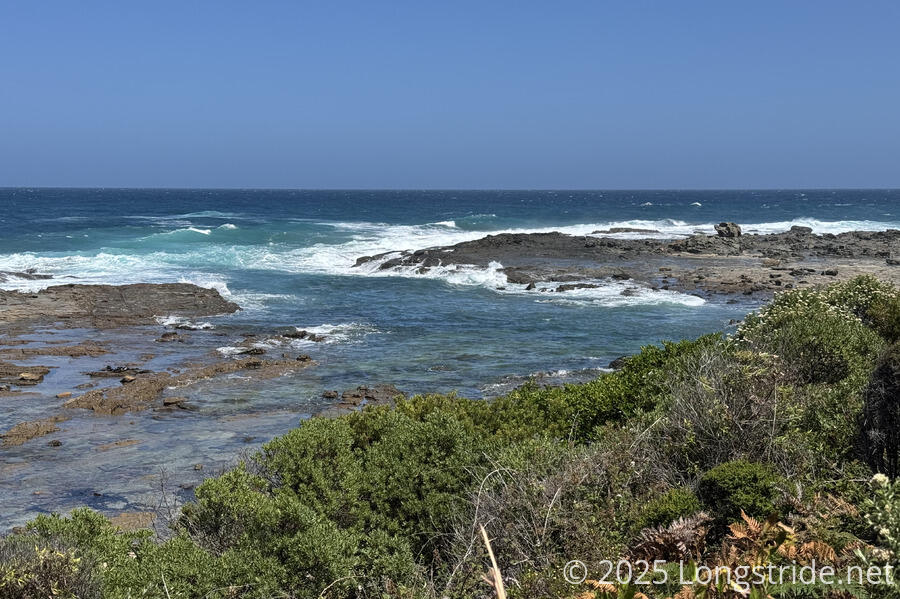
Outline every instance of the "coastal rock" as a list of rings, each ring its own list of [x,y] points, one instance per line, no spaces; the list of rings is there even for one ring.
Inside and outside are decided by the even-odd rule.
[[[22,444],[31,439],[49,434],[60,430],[56,424],[65,421],[65,417],[58,416],[46,419],[19,423],[0,435],[0,439],[2,439],[2,446],[6,447],[17,446]]]
[[[566,284],[560,285],[556,288],[556,292],[563,292],[570,291],[578,289],[587,289],[598,288],[600,285],[589,283],[574,283],[570,284]]]
[[[254,357],[228,360],[202,366],[194,367],[175,375],[165,372],[143,371],[130,382],[116,387],[104,387],[91,390],[64,403],[64,407],[90,409],[96,413],[116,415],[145,409],[157,402],[167,387],[184,387],[201,381],[236,372],[244,372],[250,380],[256,380],[276,377],[315,364],[311,361],[301,362],[294,360],[267,360]],[[178,407],[184,407],[187,403],[179,403]]]
[[[25,359],[38,356],[65,356],[74,358],[85,357],[96,357],[110,352],[102,345],[89,341],[75,345],[54,345],[50,344],[34,347],[16,347],[0,349],[0,355],[9,359]]]
[[[364,403],[368,405],[382,403],[388,403],[392,401],[397,397],[405,397],[405,394],[392,385],[386,384],[382,384],[371,387],[367,386],[359,386],[355,389],[344,391],[341,395],[341,405],[346,406],[359,406]]]
[[[282,337],[290,339],[300,339],[315,342],[322,342],[326,340],[326,336],[316,334],[306,330],[297,330],[293,331],[289,331],[281,334]]]
[[[43,274],[37,273],[36,269],[31,268],[24,271],[0,271],[0,282],[5,282],[9,280],[9,278],[14,278],[26,280],[46,280],[54,278],[49,274]]]
[[[54,322],[61,321],[70,326],[92,326],[98,328],[112,328],[130,325],[144,325],[157,324],[157,316],[164,315],[185,317],[206,316],[232,313],[240,309],[238,305],[224,299],[217,290],[184,283],[143,284],[119,285],[82,285],[74,284],[50,286],[34,294],[0,290],[0,323],[9,323],[21,321]]]
[[[125,376],[129,376],[133,377],[140,374],[150,374],[152,371],[144,369],[140,369],[130,366],[119,366],[115,367],[108,365],[102,370],[85,372],[85,375],[96,378],[119,378]]]
[[[164,332],[160,337],[155,340],[157,342],[184,342],[187,337],[176,332]]]
[[[737,229],[727,222],[718,229],[731,237],[702,233],[676,240],[595,238],[596,243],[586,248],[585,237],[553,233],[502,233],[456,244],[413,251],[395,251],[368,257],[379,260],[384,269],[400,268],[426,272],[434,265],[491,268],[492,263],[502,263],[501,272],[510,284],[534,285],[534,290],[553,291],[541,283],[568,284],[586,280],[610,278],[625,271],[637,283],[656,288],[691,293],[714,294],[771,293],[788,285],[768,278],[769,269],[782,268],[787,272],[798,270],[797,261],[815,260],[817,267],[805,280],[812,285],[828,281],[822,271],[839,268],[841,280],[863,273],[873,274],[893,281],[895,276],[884,260],[894,258],[900,246],[900,230],[816,235],[802,227],[776,234],[737,234]],[[741,281],[740,274],[752,273],[750,281]],[[666,273],[668,280],[660,281],[660,272]]]
[[[715,230],[720,237],[731,238],[741,237],[742,233],[740,226],[732,222],[723,222],[714,226]]]
[[[656,229],[643,228],[621,227],[612,227],[605,230],[597,230],[590,233],[593,235],[627,233],[656,234],[661,232]]]
[[[267,352],[265,349],[258,347],[252,347],[245,349],[238,352],[238,355],[263,355]]]
[[[608,367],[615,370],[618,370],[624,367],[626,363],[630,356],[620,356],[609,363]]]
[[[6,383],[20,386],[29,385],[27,386],[35,385],[41,382],[44,376],[50,372],[50,368],[46,366],[24,366],[8,362],[0,361],[0,383]]]

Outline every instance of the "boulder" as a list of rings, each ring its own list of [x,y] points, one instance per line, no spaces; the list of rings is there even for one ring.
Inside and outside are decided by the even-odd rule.
[[[609,363],[608,367],[612,369],[618,370],[622,368],[626,363],[629,357],[630,356],[620,356]]]
[[[742,232],[740,226],[732,222],[722,222],[715,226],[715,230],[719,237],[734,238],[741,236]]]

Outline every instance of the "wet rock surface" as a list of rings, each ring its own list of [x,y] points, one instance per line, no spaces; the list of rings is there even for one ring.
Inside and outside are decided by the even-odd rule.
[[[185,283],[167,283],[163,284],[135,284],[118,286],[106,285],[61,285],[48,287],[36,293],[0,290],[0,323],[39,322],[62,323],[66,326],[89,326],[100,328],[155,324],[157,317],[164,316],[190,317],[232,313],[240,309],[236,304],[226,300],[216,290]]]
[[[37,437],[43,436],[60,430],[56,423],[63,422],[68,419],[63,416],[56,416],[51,418],[33,421],[19,423],[4,433],[0,435],[3,447],[8,447],[17,446]]]
[[[94,389],[65,402],[64,407],[88,409],[99,414],[115,415],[147,409],[155,404],[169,406],[182,404],[186,398],[169,399],[168,404],[162,396],[164,391],[168,388],[182,389],[200,381],[237,372],[241,372],[254,379],[263,379],[278,376],[301,369],[314,363],[310,360],[266,360],[254,358],[246,358],[237,360],[227,360],[208,365],[191,368],[178,374],[166,372],[138,371],[121,379],[121,385]]]

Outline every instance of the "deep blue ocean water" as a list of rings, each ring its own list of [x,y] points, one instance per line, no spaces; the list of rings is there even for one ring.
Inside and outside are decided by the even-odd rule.
[[[247,388],[210,384],[193,390],[200,412],[105,419],[79,414],[65,424],[66,454],[49,452],[43,440],[1,451],[0,497],[15,522],[40,510],[63,508],[85,502],[111,511],[149,504],[152,484],[142,480],[163,466],[190,473],[193,462],[226,465],[241,448],[282,433],[322,406],[321,391],[388,382],[407,392],[454,391],[473,397],[491,396],[541,371],[558,381],[592,378],[615,357],[637,351],[641,345],[722,330],[754,306],[673,293],[646,293],[622,297],[620,283],[559,297],[525,293],[507,282],[497,269],[447,269],[424,276],[408,271],[389,273],[352,267],[358,256],[450,244],[501,231],[560,231],[581,234],[617,226],[658,229],[661,237],[680,237],[723,220],[739,222],[746,232],[777,232],[799,223],[820,232],[900,228],[900,191],[373,191],[0,189],[0,271],[36,270],[55,275],[49,282],[11,278],[0,286],[7,289],[34,289],[54,283],[85,282],[108,283],[183,281],[216,288],[245,309],[234,315],[204,319],[225,335],[291,326],[326,334],[326,343],[300,343],[290,349],[309,353],[319,364],[316,368]],[[59,407],[50,395],[42,400],[3,402],[0,429]],[[98,444],[128,436],[144,440],[106,460],[95,451]],[[67,381],[48,378],[46,394],[66,390]],[[229,341],[224,336],[218,353],[228,355]],[[92,494],[103,484],[101,500]]]

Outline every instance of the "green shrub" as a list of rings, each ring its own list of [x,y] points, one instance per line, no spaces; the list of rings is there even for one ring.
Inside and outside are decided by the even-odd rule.
[[[564,563],[573,557],[595,563],[615,556],[638,529],[666,524],[706,507],[717,519],[718,533],[743,510],[760,519],[779,509],[784,481],[771,465],[800,478],[804,490],[835,492],[836,515],[825,519],[799,508],[790,517],[817,518],[828,537],[847,547],[859,535],[862,519],[854,508],[865,498],[858,482],[866,466],[851,453],[865,396],[870,438],[891,439],[897,427],[893,402],[875,402],[876,381],[883,400],[892,398],[898,358],[883,358],[873,376],[876,358],[897,330],[898,290],[867,276],[824,288],[779,294],[772,304],[748,318],[733,340],[716,335],[644,348],[619,370],[583,384],[548,389],[529,384],[493,401],[470,400],[452,395],[423,395],[331,419],[314,418],[269,443],[252,459],[196,488],[196,500],[184,506],[172,538],[162,542],[147,531],[122,533],[97,513],[78,509],[69,517],[38,517],[27,530],[0,543],[0,597],[52,596],[53,588],[78,596],[117,599],[164,596],[257,599],[265,597],[475,597],[487,593],[481,577],[487,567],[476,524],[486,525],[503,572],[512,579],[511,596],[552,597],[571,590],[559,574]],[[867,512],[886,546],[897,501],[885,495]],[[889,442],[875,449],[885,462],[898,452]],[[792,497],[789,505],[816,504]]]
[[[900,340],[900,298],[896,295],[880,295],[872,301],[867,310],[865,319],[870,326],[889,343],[894,343]]]
[[[643,439],[645,448],[673,486],[692,484],[702,473],[722,463],[737,459],[751,457],[771,459],[776,452],[776,439],[782,428],[784,411],[778,411],[778,382],[781,375],[779,361],[770,355],[740,349],[740,345],[723,340],[703,349],[669,370],[668,394],[652,417],[652,423]]]
[[[643,506],[637,527],[639,529],[667,525],[679,518],[689,516],[701,510],[702,506],[698,498],[691,489],[684,487],[675,487],[659,495],[655,496]]]
[[[737,460],[719,465],[703,475],[698,483],[697,494],[705,507],[715,516],[720,524],[725,524],[739,519],[742,510],[751,517],[764,518],[776,512],[780,494],[779,487],[784,482],[768,465],[741,460]]]

